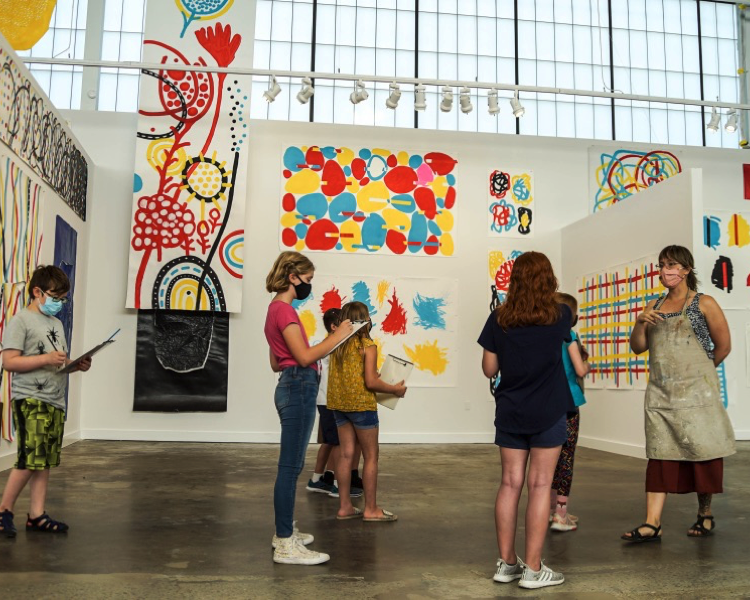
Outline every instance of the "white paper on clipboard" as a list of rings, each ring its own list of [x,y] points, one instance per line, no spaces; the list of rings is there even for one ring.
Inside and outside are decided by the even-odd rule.
[[[387,355],[380,373],[381,380],[391,385],[407,381],[410,374],[413,368],[413,363],[389,354]],[[392,410],[396,408],[399,398],[393,394],[377,393],[376,398],[378,403]]]
[[[342,344],[345,342],[352,336],[360,329],[365,326],[369,324],[369,321],[355,321],[357,322],[352,322],[353,326],[353,330],[343,339],[338,342],[331,350],[329,354],[331,353]]]

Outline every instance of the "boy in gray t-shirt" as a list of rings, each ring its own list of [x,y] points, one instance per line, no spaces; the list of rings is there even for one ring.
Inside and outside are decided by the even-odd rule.
[[[45,502],[50,469],[59,465],[64,429],[66,376],[58,370],[69,362],[63,324],[56,317],[66,300],[71,284],[62,270],[53,266],[40,266],[34,272],[28,286],[30,304],[10,320],[4,333],[2,348],[2,367],[12,374],[11,395],[18,448],[17,461],[11,472],[0,502],[0,535],[15,537],[16,533],[12,512],[16,501],[26,484],[31,482],[31,502],[25,529],[55,533],[67,532],[67,524],[52,519],[45,513]],[[86,371],[91,367],[91,358],[82,361],[77,370]]]

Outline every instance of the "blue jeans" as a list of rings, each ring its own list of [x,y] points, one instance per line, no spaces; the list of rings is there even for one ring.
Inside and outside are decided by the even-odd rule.
[[[281,424],[281,440],[277,476],[274,489],[274,503],[276,535],[283,538],[290,537],[293,532],[294,510],[297,480],[304,466],[306,451],[315,419],[318,387],[318,373],[314,368],[288,367],[282,371],[275,392],[274,400]]]

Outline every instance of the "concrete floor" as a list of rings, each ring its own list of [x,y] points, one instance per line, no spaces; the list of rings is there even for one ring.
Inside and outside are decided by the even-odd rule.
[[[497,448],[489,445],[386,445],[381,447],[380,504],[400,514],[398,523],[368,523],[335,520],[336,499],[304,491],[309,468],[300,480],[296,514],[304,530],[315,535],[313,547],[332,554],[329,564],[311,567],[273,564],[270,540],[273,533],[272,491],[278,447],[269,445],[107,442],[83,441],[64,449],[63,466],[53,472],[47,510],[72,526],[67,536],[27,533],[22,529],[29,499],[25,492],[16,509],[19,536],[14,540],[0,538],[0,592],[2,598],[223,598],[388,599],[541,597],[590,600],[613,598],[750,598],[750,532],[747,509],[750,496],[750,443],[740,444],[740,452],[726,461],[725,493],[714,500],[718,533],[707,539],[690,539],[684,534],[696,516],[696,496],[670,496],[664,518],[663,543],[626,546],[618,535],[643,521],[644,461],[581,448],[578,456],[570,511],[580,517],[579,531],[548,536],[544,558],[567,577],[564,585],[535,592],[492,582],[496,558],[493,507],[500,472]],[[317,446],[310,446],[307,465],[311,465]],[[518,550],[522,555],[523,525]]]

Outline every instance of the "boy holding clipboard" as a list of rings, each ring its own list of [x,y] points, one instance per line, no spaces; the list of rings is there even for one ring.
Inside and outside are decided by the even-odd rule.
[[[66,375],[62,370],[69,362],[63,324],[56,316],[67,301],[70,283],[64,272],[56,266],[39,266],[34,272],[28,285],[30,304],[10,320],[3,336],[2,365],[4,370],[13,373],[11,391],[17,443],[17,461],[11,471],[0,502],[0,534],[10,538],[16,535],[13,511],[16,500],[26,485],[30,482],[31,502],[26,524],[26,530],[53,533],[65,533],[69,528],[65,523],[52,519],[45,511],[46,492],[51,468],[59,466],[64,431]],[[87,356],[79,360],[73,371],[88,371],[91,366],[91,358]]]

